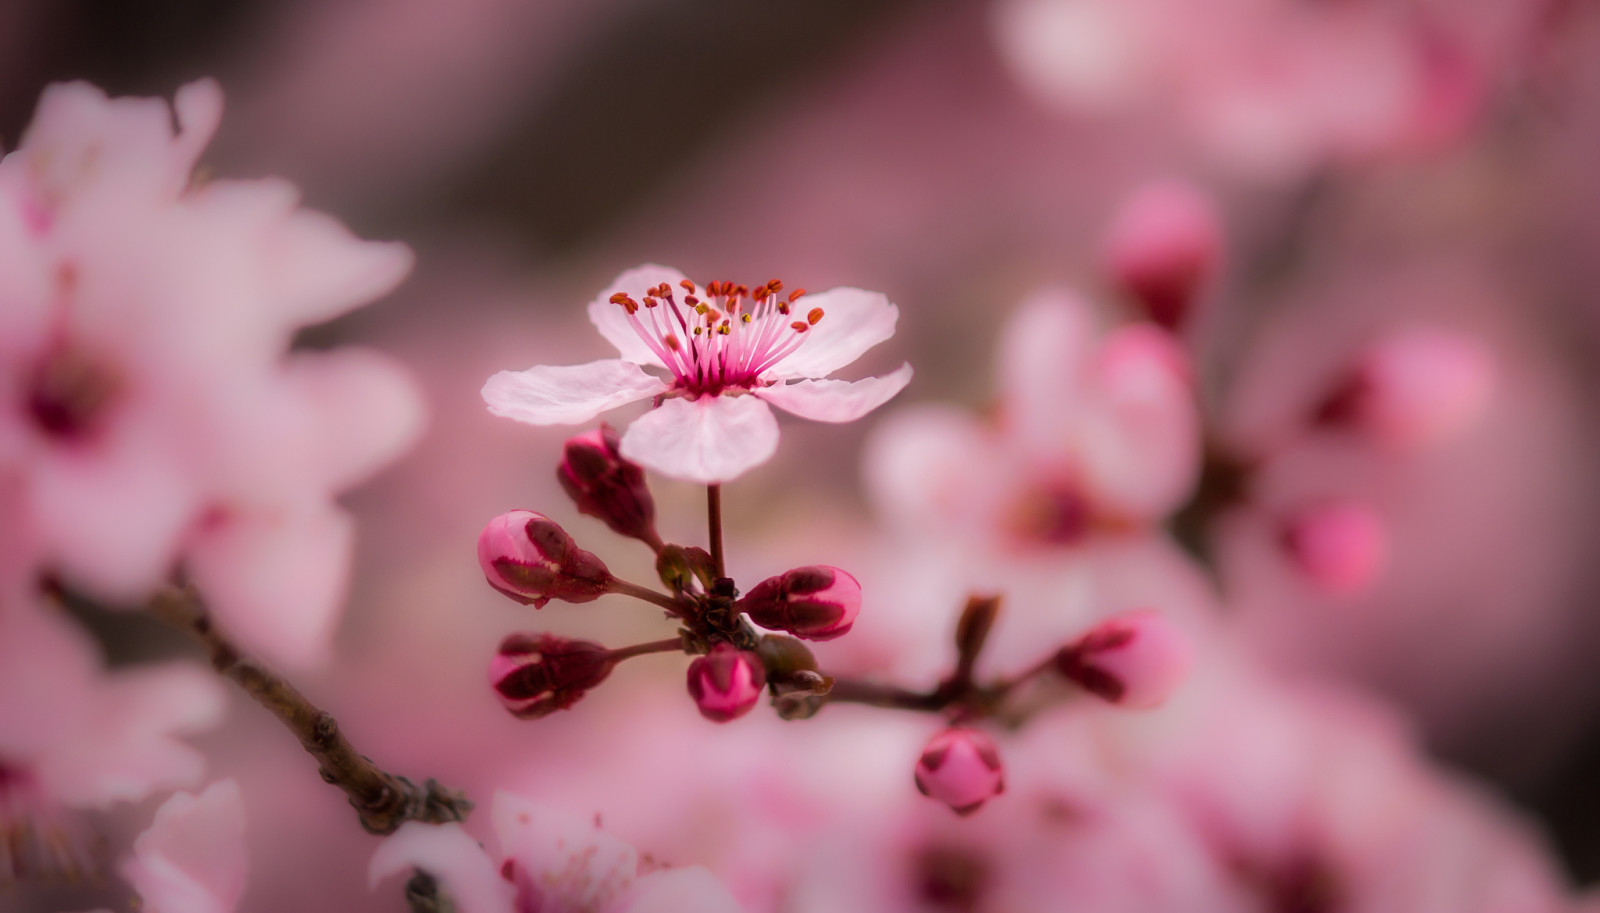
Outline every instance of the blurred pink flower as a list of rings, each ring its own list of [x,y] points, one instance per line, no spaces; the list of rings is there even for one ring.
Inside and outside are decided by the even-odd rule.
[[[1297,176],[1329,159],[1340,160],[1431,146],[1457,137],[1469,125],[1536,19],[1534,4],[1490,0],[1461,4],[1416,0],[1394,3],[1309,5],[1279,0],[1006,0],[996,6],[996,33],[1002,52],[1022,81],[1043,98],[1073,110],[1146,109],[1179,124],[1199,146],[1225,163],[1267,178]]]
[[[1437,444],[1461,432],[1485,413],[1495,386],[1495,365],[1487,345],[1473,335],[1438,327],[1417,326],[1393,330],[1366,348],[1349,374],[1322,405],[1316,420],[1330,426],[1346,425],[1370,435],[1380,443],[1402,453]]]
[[[634,848],[587,822],[503,791],[494,796],[492,815],[498,842],[498,858],[490,855],[457,824],[432,825],[409,821],[374,854],[369,871],[373,885],[413,866],[439,879],[461,913],[513,913],[536,910],[540,913],[671,913],[693,910],[699,913],[737,913],[740,907],[704,867],[659,868],[640,874],[640,858]]]
[[[536,425],[583,423],[616,406],[654,397],[657,405],[628,428],[620,443],[621,456],[668,476],[709,484],[727,481],[768,460],[777,449],[778,429],[768,403],[805,418],[829,422],[852,422],[885,403],[909,382],[912,371],[908,363],[886,376],[850,382],[826,378],[893,334],[899,310],[879,294],[843,287],[800,299],[800,291],[780,298],[781,285],[768,284],[752,291],[727,283],[713,283],[700,290],[676,270],[648,264],[623,273],[588,308],[590,320],[623,357],[574,366],[537,366],[521,372],[501,371],[484,383],[483,396],[493,414]],[[644,371],[642,365],[665,369],[671,378],[662,379]]]
[[[1006,609],[981,660],[983,664],[1032,662],[1090,627],[1097,614],[1142,606],[1187,616],[1210,599],[1197,571],[1161,533],[1160,523],[1188,497],[1201,465],[1199,417],[1185,355],[1171,335],[1151,324],[1131,324],[1099,334],[1089,304],[1070,293],[1048,290],[1029,299],[1003,328],[999,356],[1001,399],[994,422],[945,405],[924,405],[897,412],[873,429],[864,458],[867,489],[885,520],[902,531],[905,541],[886,561],[905,568],[897,580],[874,579],[870,586],[879,596],[869,616],[894,613],[893,602],[914,593],[914,605],[891,630],[864,616],[856,628],[904,645],[938,637],[937,656],[945,654],[944,631],[928,623],[930,595],[953,607],[964,593],[975,590],[1004,593]]]
[[[177,133],[167,104],[155,99],[111,99],[83,82],[47,88],[19,148],[0,162],[0,289],[8,305],[0,316],[0,461],[20,464],[28,511],[46,562],[97,597],[121,604],[140,600],[181,562],[209,599],[223,626],[245,646],[285,665],[313,662],[326,650],[343,597],[352,528],[331,496],[367,476],[406,447],[420,428],[421,408],[410,382],[388,358],[361,350],[287,353],[297,328],[331,319],[390,290],[410,268],[410,253],[402,245],[360,242],[329,217],[298,208],[294,188],[274,180],[193,182],[190,170],[219,122],[222,100],[217,84],[202,80],[177,93]]]
[[[224,706],[221,685],[207,670],[184,662],[108,673],[102,671],[90,638],[69,619],[26,598],[0,600],[0,882],[41,867],[50,870],[82,867],[74,827],[64,809],[103,809],[115,803],[136,801],[161,788],[188,783],[201,776],[204,758],[174,736],[207,728],[219,720]]]
[[[140,909],[152,913],[233,913],[243,893],[249,863],[244,842],[245,809],[238,785],[232,779],[216,782],[198,795],[176,793],[157,810],[153,825],[135,839],[132,856],[122,863],[121,872],[140,896]]]

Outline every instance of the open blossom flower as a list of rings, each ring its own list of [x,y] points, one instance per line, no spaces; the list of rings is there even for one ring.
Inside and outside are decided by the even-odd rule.
[[[173,736],[215,724],[224,706],[220,683],[204,669],[183,663],[127,670],[108,675],[101,670],[90,639],[72,621],[25,598],[0,598],[0,889],[9,878],[85,871],[84,841],[67,810],[106,808],[114,803],[140,800],[157,789],[185,784],[202,774],[203,756]]]
[[[413,866],[439,879],[460,913],[674,913],[737,913],[740,907],[704,867],[662,868],[642,873],[636,849],[599,830],[595,824],[501,791],[494,796],[492,816],[500,850],[493,858],[458,825],[409,822],[381,845],[371,861],[370,876],[374,884]]]
[[[883,516],[902,530],[909,544],[887,560],[900,568],[893,582],[873,581],[874,592],[921,594],[910,614],[925,618],[928,600],[953,592],[991,591],[1006,593],[1006,616],[992,634],[980,663],[1000,671],[1034,659],[1041,647],[1075,637],[1105,612],[1140,603],[1180,617],[1209,600],[1199,575],[1161,531],[1160,524],[1191,494],[1200,468],[1200,423],[1187,357],[1170,334],[1151,323],[1126,324],[1101,333],[1089,302],[1068,292],[1049,289],[1030,298],[1002,328],[999,356],[1000,400],[994,421],[942,404],[902,409],[880,423],[868,440],[864,462],[867,487]],[[879,603],[872,614],[894,612]]]
[[[325,653],[343,596],[351,539],[351,521],[332,499],[397,454],[420,430],[421,404],[409,380],[385,357],[359,350],[289,353],[297,329],[332,319],[390,290],[409,270],[411,257],[404,245],[361,242],[328,217],[299,208],[293,187],[274,180],[192,182],[190,172],[221,118],[221,93],[205,80],[180,89],[173,110],[159,99],[114,99],[81,82],[47,88],[19,147],[0,162],[0,415],[0,461],[16,466],[39,557],[75,587],[119,606],[138,603],[181,562],[234,639],[278,664],[305,665]]]
[[[521,372],[501,371],[486,382],[482,394],[492,413],[534,425],[581,424],[612,408],[653,397],[658,405],[630,426],[620,441],[620,456],[666,475],[704,484],[725,482],[768,460],[777,448],[778,428],[769,403],[804,418],[828,422],[855,421],[893,397],[911,380],[909,363],[885,376],[850,382],[828,377],[892,335],[899,311],[880,294],[845,287],[807,296],[801,289],[784,295],[777,280],[752,289],[720,281],[699,287],[675,270],[650,264],[624,272],[588,307],[589,318],[622,357],[573,366],[537,366]],[[643,367],[664,369],[666,378],[648,373]]]
[[[140,909],[149,913],[230,913],[236,908],[244,890],[248,861],[244,840],[244,803],[237,783],[231,779],[216,782],[197,796],[179,792],[158,808],[152,825],[135,839],[132,856],[124,861],[119,870],[140,895]]]

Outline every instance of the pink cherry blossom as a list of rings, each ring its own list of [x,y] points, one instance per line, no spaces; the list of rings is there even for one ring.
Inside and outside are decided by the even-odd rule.
[[[784,295],[775,281],[752,290],[718,281],[701,288],[673,269],[648,264],[623,273],[587,308],[590,319],[622,357],[573,366],[537,366],[521,372],[502,371],[485,382],[483,396],[493,414],[536,425],[585,423],[611,408],[653,397],[657,405],[628,428],[620,442],[620,456],[666,475],[706,484],[725,482],[768,460],[777,448],[778,428],[768,403],[812,421],[847,422],[858,419],[893,397],[911,380],[909,363],[882,377],[846,382],[828,377],[892,335],[899,311],[880,294],[844,287],[802,297],[799,291]],[[644,366],[665,370],[665,378],[644,371]]]
[[[141,909],[153,913],[232,913],[244,892],[248,861],[244,842],[245,808],[238,785],[232,779],[216,782],[197,796],[179,792],[158,808],[153,825],[135,839],[132,855],[119,868],[140,896]]]
[[[979,663],[1008,673],[1077,635],[1105,613],[1143,604],[1173,615],[1190,615],[1212,601],[1201,574],[1166,537],[1159,525],[1190,496],[1200,467],[1200,428],[1195,393],[1185,354],[1170,333],[1144,322],[1100,332],[1090,303],[1068,292],[1049,289],[1030,298],[1002,328],[999,348],[1000,402],[991,421],[952,407],[931,405],[903,409],[882,421],[868,439],[864,456],[866,484],[881,514],[904,538],[885,562],[901,569],[895,580],[871,579],[875,616],[904,594],[916,594],[902,615],[923,620],[921,633],[882,629],[878,633],[904,645],[938,637],[942,657],[943,629],[926,621],[940,600],[954,610],[960,594],[976,590],[1004,593],[1006,608]]]
[[[212,726],[223,710],[222,686],[207,670],[185,663],[136,668],[109,674],[102,670],[91,641],[70,619],[13,592],[13,598],[0,599],[0,882],[39,870],[82,869],[81,834],[67,810],[106,808],[114,803],[140,800],[157,789],[188,783],[199,777],[205,764],[200,754],[174,737]]]
[[[1452,5],[1431,0],[1315,6],[1277,0],[1113,0],[1007,0],[996,7],[996,31],[1002,53],[1023,83],[1044,99],[1070,110],[1139,110],[1160,115],[1180,127],[1190,140],[1225,164],[1267,177],[1295,177],[1322,162],[1425,149],[1454,138],[1471,125],[1496,80],[1516,61],[1537,18],[1531,5],[1499,0]]]
[[[492,857],[457,824],[431,825],[410,821],[379,847],[371,862],[370,875],[373,885],[413,866],[439,879],[461,913],[670,913],[693,910],[697,913],[737,913],[739,906],[707,870],[700,867],[642,869],[638,851],[589,822],[500,791],[494,795],[492,814],[499,850]]]
[[[343,596],[352,535],[349,518],[331,499],[401,452],[420,428],[420,402],[408,379],[384,356],[361,350],[289,353],[297,329],[338,316],[392,289],[410,267],[410,253],[401,245],[360,242],[329,217],[299,208],[294,189],[279,180],[194,182],[191,170],[221,118],[221,94],[214,82],[202,81],[179,90],[174,114],[161,99],[114,99],[81,82],[47,88],[18,149],[0,163],[0,338],[0,459],[20,466],[26,513],[45,562],[95,597],[117,604],[137,604],[182,562],[232,637],[275,662],[300,666],[325,653]]]

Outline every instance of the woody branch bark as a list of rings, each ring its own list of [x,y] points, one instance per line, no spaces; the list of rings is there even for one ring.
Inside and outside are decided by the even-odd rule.
[[[148,603],[148,612],[184,631],[205,648],[216,671],[239,686],[294,733],[306,751],[317,760],[323,780],[345,792],[366,831],[380,835],[392,833],[408,820],[438,823],[464,820],[474,805],[460,793],[442,786],[430,778],[420,785],[404,777],[387,773],[354,749],[331,714],[313,704],[282,676],[258,661],[245,656],[213,625],[201,596],[190,587],[166,586]]]

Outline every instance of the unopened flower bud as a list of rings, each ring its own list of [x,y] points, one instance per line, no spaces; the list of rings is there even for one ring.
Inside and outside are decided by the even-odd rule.
[[[1306,578],[1321,590],[1334,594],[1353,594],[1367,589],[1377,576],[1384,562],[1387,549],[1387,539],[1381,518],[1368,505],[1352,502],[1329,502],[1304,509],[1290,516],[1282,525],[1281,542],[1294,564]]]
[[[1189,641],[1161,614],[1152,610],[1137,610],[1110,618],[1097,625],[1076,641],[1060,649],[1055,658],[1055,668],[1065,678],[1106,701],[1131,709],[1151,708],[1165,701],[1187,674],[1192,658]]]
[[[1494,384],[1493,358],[1480,342],[1468,335],[1435,328],[1416,328],[1397,332],[1369,348],[1354,368],[1319,407],[1315,419],[1325,425],[1357,428],[1396,450],[1414,449],[1439,443],[1464,429],[1485,410]]]
[[[598,518],[619,534],[641,540],[659,549],[661,542],[655,528],[655,507],[641,466],[620,457],[618,432],[603,423],[599,428],[573,437],[566,441],[557,474],[559,482],[581,513]]]
[[[1162,182],[1143,187],[1122,204],[1106,236],[1103,257],[1110,277],[1144,308],[1153,322],[1173,332],[1180,328],[1193,312],[1194,304],[1216,270],[1221,257],[1222,233],[1212,201],[1196,188],[1180,182]]]
[[[946,804],[960,816],[972,814],[988,800],[1004,791],[1004,776],[1001,761],[993,741],[981,731],[963,727],[953,727],[938,734],[926,745],[916,765],[915,783],[922,794]]]
[[[614,580],[601,560],[579,547],[559,525],[540,514],[525,510],[512,510],[491,520],[480,535],[477,549],[480,565],[490,585],[514,600],[540,608],[552,599],[576,603],[591,601],[610,591]]]
[[[785,630],[802,638],[819,641],[839,637],[850,629],[860,610],[862,589],[854,577],[841,569],[827,566],[813,566],[795,569],[758,583],[735,605],[738,610],[747,614],[758,625],[771,629]]]
[[[702,715],[715,722],[726,722],[744,715],[757,703],[766,681],[766,674],[761,662],[755,654],[740,650],[727,642],[719,642],[705,655],[694,660],[688,668],[687,679],[688,690]]]
[[[570,707],[609,675],[615,664],[608,649],[596,643],[544,634],[532,635],[512,634],[503,641],[489,668],[490,682],[503,704],[517,717],[527,719],[539,718]]]

